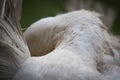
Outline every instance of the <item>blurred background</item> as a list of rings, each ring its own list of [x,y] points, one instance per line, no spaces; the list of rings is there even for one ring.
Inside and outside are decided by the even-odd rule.
[[[48,17],[50,16],[54,16],[58,14],[62,14],[63,13],[72,11],[76,10],[85,9],[98,12],[102,14],[103,14],[103,18],[102,19],[105,25],[109,27],[110,31],[111,31],[115,34],[120,34],[120,0],[23,0],[22,16],[21,23],[23,31],[28,27],[34,22],[42,18]]]

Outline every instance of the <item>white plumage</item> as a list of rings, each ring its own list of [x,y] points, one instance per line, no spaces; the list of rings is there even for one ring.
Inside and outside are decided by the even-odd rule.
[[[36,22],[29,27],[24,34],[24,36],[28,44],[31,54],[35,57],[31,57],[26,60],[22,65],[15,76],[15,80],[119,80],[119,78],[120,72],[118,64],[114,64],[113,59],[115,57],[110,55],[112,54],[106,52],[109,52],[111,48],[106,39],[107,33],[108,35],[106,28],[103,24],[99,18],[100,15],[96,13],[87,11],[86,10],[82,10],[80,11],[76,11],[56,16],[57,17],[51,17],[42,19]],[[112,67],[114,70],[110,72],[109,73],[109,69]],[[106,50],[108,47],[108,51]],[[114,68],[118,68],[117,70]],[[40,56],[43,55],[45,56]],[[109,56],[111,57],[106,57]]]
[[[71,12],[64,14],[59,15],[55,17],[51,17],[42,19],[36,22],[29,27],[24,34],[24,36],[26,40],[30,50],[30,53],[20,31],[19,20],[20,18],[16,15],[20,12],[15,10],[20,10],[19,5],[18,7],[16,3],[17,3],[21,4],[21,0],[16,0],[15,2],[13,1],[14,4],[11,3],[12,0],[7,0],[7,6],[4,10],[10,10],[5,12],[5,16],[0,17],[0,80],[55,80],[119,80],[120,78],[120,70],[119,63],[120,51],[119,39],[113,36],[109,35],[106,28],[103,24],[99,18],[100,15],[97,13],[84,10]]]

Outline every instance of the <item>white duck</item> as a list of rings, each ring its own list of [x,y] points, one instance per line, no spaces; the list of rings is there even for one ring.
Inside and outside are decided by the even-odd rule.
[[[110,61],[110,64],[113,64],[111,60],[112,60],[112,55],[110,59],[110,60],[106,58],[106,55],[103,61],[103,58],[105,49],[104,48],[105,42],[107,46],[105,35],[106,33],[107,35],[105,27],[99,18],[100,15],[96,13],[87,11],[86,10],[82,10],[80,11],[76,11],[65,14],[59,15],[55,17],[51,17],[42,19],[36,22],[29,27],[24,34],[26,40],[28,44],[31,54],[32,55],[36,57],[31,57],[26,60],[17,73],[15,77],[15,79],[20,80],[112,80],[113,77],[109,76],[103,76],[108,74],[104,74],[101,69],[102,63],[107,64],[105,61]],[[100,68],[100,71],[97,69]],[[40,55],[45,55],[43,56]]]
[[[118,63],[119,58],[118,56],[116,57],[114,56],[119,55],[117,48],[113,48],[117,46],[112,44],[112,42],[114,42],[106,31],[105,27],[99,18],[100,15],[97,13],[84,10],[79,10],[81,11],[76,11],[56,16],[57,17],[51,17],[42,19],[38,21],[31,25],[24,34],[26,40],[28,44],[32,56],[31,57],[28,49],[23,39],[18,26],[17,25],[13,25],[11,24],[15,23],[5,19],[12,19],[8,17],[8,18],[3,19],[2,17],[0,20],[0,28],[1,32],[0,41],[0,66],[0,76],[1,80],[5,79],[11,80],[9,79],[18,80],[119,80],[120,78],[119,61]],[[107,54],[111,49],[113,53],[113,55],[110,54],[111,52]],[[107,38],[108,39],[108,35],[110,40],[109,41],[105,39]],[[14,16],[11,18],[14,19]],[[40,55],[45,55],[43,56]]]

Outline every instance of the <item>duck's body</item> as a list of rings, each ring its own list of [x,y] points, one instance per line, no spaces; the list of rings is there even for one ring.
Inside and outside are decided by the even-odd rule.
[[[104,51],[103,46],[105,40],[103,34],[104,28],[102,23],[99,19],[98,17],[99,15],[97,13],[85,11],[86,10],[80,10],[82,11],[77,11],[61,15],[54,17],[43,19],[33,24],[24,34],[25,37],[27,41],[31,51],[31,54],[38,57],[31,57],[26,60],[22,65],[15,76],[15,80],[111,80],[112,78],[110,77],[106,77],[99,72],[98,68],[101,63]],[[43,52],[40,51],[44,48]],[[44,55],[45,56],[40,56],[40,55]],[[51,50],[47,49],[51,48]],[[38,49],[37,53],[36,49]]]
[[[51,17],[43,19],[31,25],[24,34],[24,36],[28,44],[31,54],[30,56],[30,54],[27,46],[25,41],[24,41],[21,33],[19,24],[20,18],[22,0],[2,0],[2,6],[0,7],[1,11],[0,20],[0,80],[119,80],[120,78],[120,61],[120,45],[119,40],[108,34],[108,33],[104,26],[99,18],[99,14],[92,12],[84,10],[71,12],[61,15],[59,15],[55,17]]]

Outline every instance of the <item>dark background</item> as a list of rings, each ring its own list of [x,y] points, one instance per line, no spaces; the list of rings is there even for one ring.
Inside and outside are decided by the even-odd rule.
[[[24,31],[29,25],[30,25],[34,22],[42,18],[50,16],[54,16],[60,13],[63,13],[68,12],[65,7],[66,4],[68,0],[23,0],[23,4],[22,15],[21,24]],[[116,17],[112,26],[111,31],[115,33],[113,34],[120,34],[120,0],[89,0],[93,2],[94,5],[96,1],[98,1],[102,4],[108,7],[111,7],[116,13]]]

